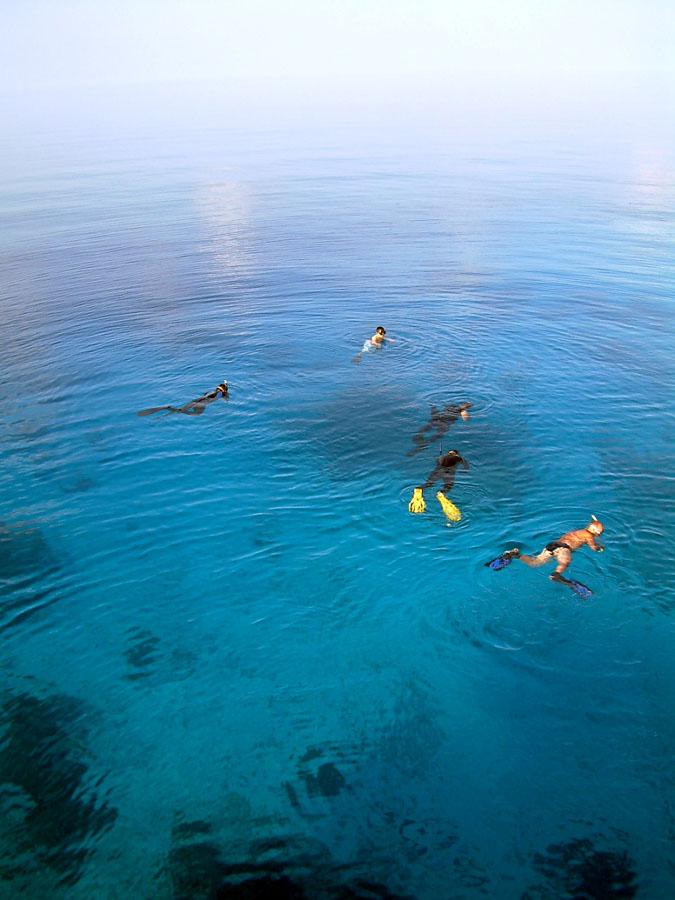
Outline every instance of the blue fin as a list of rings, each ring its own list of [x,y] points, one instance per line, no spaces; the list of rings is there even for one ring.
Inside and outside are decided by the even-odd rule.
[[[496,571],[500,570],[507,566],[511,564],[512,560],[511,556],[501,555],[489,562],[484,564],[485,566],[490,568]]]
[[[571,588],[577,595],[583,599],[589,599],[592,595],[592,590],[582,583],[572,579],[568,579],[568,583]]]

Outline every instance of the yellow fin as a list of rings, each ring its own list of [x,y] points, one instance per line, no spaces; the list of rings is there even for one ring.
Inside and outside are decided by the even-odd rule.
[[[408,506],[409,512],[416,514],[417,513],[423,513],[427,507],[423,495],[422,488],[414,488],[412,496]]]
[[[447,498],[443,493],[439,491],[436,496],[446,517],[451,521],[456,522],[460,521],[462,515],[460,510],[456,507],[454,503]]]

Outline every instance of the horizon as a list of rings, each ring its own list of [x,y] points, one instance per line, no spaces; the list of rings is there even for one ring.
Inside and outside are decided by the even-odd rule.
[[[330,103],[346,98],[367,107],[387,99],[401,102],[453,100],[459,104],[466,96],[495,99],[508,105],[585,103],[587,98],[626,100],[660,108],[675,97],[675,5],[661,0],[643,4],[602,0],[589,7],[576,0],[555,0],[545,6],[532,0],[515,0],[507,5],[494,0],[469,5],[429,0],[421,5],[408,0],[389,4],[381,0],[312,3],[300,0],[289,10],[269,0],[254,0],[249,4],[145,0],[95,4],[35,1],[6,7],[0,46],[6,72],[1,90],[4,100],[48,94],[66,99],[96,91],[113,92],[133,88],[204,88],[235,100],[239,95],[250,101]]]

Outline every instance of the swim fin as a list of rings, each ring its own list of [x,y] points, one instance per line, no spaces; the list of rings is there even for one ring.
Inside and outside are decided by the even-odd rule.
[[[510,550],[512,551],[506,551],[502,554],[494,559],[484,564],[485,566],[497,571],[502,569],[509,565],[514,557],[518,555],[518,551]]]
[[[593,594],[592,590],[582,583],[572,579],[567,579],[566,582],[570,587],[580,598],[585,600],[590,598]]]
[[[461,520],[461,512],[452,501],[451,501],[440,491],[436,493],[436,497],[446,517],[453,522],[457,522]]]
[[[412,514],[423,513],[426,509],[426,504],[423,495],[422,487],[413,488],[413,493],[408,506],[409,512],[414,513]]]
[[[173,409],[173,406],[159,406],[161,407],[150,408],[140,411],[136,414],[141,417],[150,415],[159,412]]]

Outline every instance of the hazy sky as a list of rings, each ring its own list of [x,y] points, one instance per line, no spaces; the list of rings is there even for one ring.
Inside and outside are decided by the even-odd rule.
[[[548,87],[566,83],[635,86],[650,92],[675,83],[675,0],[284,0],[1,0],[0,53],[3,91],[14,92],[46,87],[71,87],[206,80],[230,86],[242,83],[268,85],[277,90],[331,91],[355,83],[367,92],[393,82],[437,90],[470,80],[499,78],[504,90],[527,83]]]

